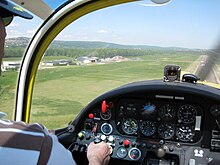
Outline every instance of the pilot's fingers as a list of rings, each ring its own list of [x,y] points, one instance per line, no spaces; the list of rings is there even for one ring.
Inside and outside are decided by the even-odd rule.
[[[87,156],[92,156],[90,155],[96,156],[104,158],[103,159],[111,154],[111,148],[107,143],[103,142],[101,142],[96,144],[93,142],[91,142],[88,147]]]
[[[95,144],[94,142],[91,142],[88,147],[87,153],[87,157],[89,161],[89,164],[96,164],[107,165],[110,159],[111,149],[111,148],[107,143],[103,142]]]
[[[110,160],[110,155],[108,155],[103,161],[103,165],[108,165],[108,164]]]

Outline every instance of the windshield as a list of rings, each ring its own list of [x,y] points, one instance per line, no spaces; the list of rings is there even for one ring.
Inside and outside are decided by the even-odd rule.
[[[40,122],[50,128],[56,128],[65,126],[67,122],[75,118],[82,108],[88,104],[92,99],[105,92],[130,82],[155,79],[163,79],[164,73],[164,66],[171,65],[181,66],[181,76],[186,73],[194,74],[199,77],[202,83],[218,87],[220,75],[220,64],[218,56],[218,51],[220,32],[220,23],[218,20],[220,9],[220,1],[180,1],[174,0],[167,4],[160,6],[155,6],[144,1],[121,5],[100,10],[87,15],[79,19],[67,27],[58,35],[45,53],[38,70],[33,97],[31,122]],[[13,70],[3,73],[11,80],[16,77]],[[7,91],[1,93],[2,98],[7,96]],[[5,82],[5,78],[1,78],[1,87]],[[19,38],[19,42],[24,40],[28,38]],[[11,97],[6,99],[13,102]],[[9,91],[16,87],[12,86]],[[15,57],[11,53],[10,56]]]

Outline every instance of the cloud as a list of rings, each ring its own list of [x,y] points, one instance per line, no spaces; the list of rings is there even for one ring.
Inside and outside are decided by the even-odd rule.
[[[97,33],[108,33],[108,31],[104,29],[97,31]]]
[[[12,29],[10,29],[6,32],[9,33],[21,33],[19,31]]]
[[[38,30],[36,29],[30,29],[32,30],[27,30],[27,32],[25,33],[29,34],[33,34]]]
[[[59,34],[57,37],[57,39],[64,40],[69,40],[73,38],[73,35],[69,34]]]
[[[6,29],[7,36],[5,37],[7,38],[11,38],[18,37],[22,36],[22,33],[19,31],[12,29]]]
[[[56,40],[64,40],[68,41],[75,40],[88,40],[89,38],[87,33],[83,33],[77,34],[65,32],[61,32],[61,34],[60,32],[56,38]]]
[[[19,27],[21,25],[18,23],[11,23],[9,27]]]

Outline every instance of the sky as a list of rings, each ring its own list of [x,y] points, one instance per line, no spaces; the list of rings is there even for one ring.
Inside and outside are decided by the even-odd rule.
[[[78,41],[101,41],[121,44],[142,45],[147,45],[168,47],[170,46],[179,47],[208,49],[213,47],[218,43],[220,35],[220,23],[219,19],[220,11],[220,0],[171,0],[171,2],[166,5],[160,6],[151,6],[152,4],[149,0],[132,3],[106,8],[89,14],[79,19],[64,29],[56,38],[57,40]],[[35,15],[33,20],[26,20],[16,17],[13,21],[7,28],[7,38],[16,37],[32,37],[34,33],[43,21]],[[44,1],[53,8],[55,8],[62,3],[62,0],[46,0]]]

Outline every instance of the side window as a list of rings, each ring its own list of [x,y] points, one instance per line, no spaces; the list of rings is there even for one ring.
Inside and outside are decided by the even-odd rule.
[[[7,33],[5,41],[5,45],[4,56],[3,58],[1,67],[2,73],[0,77],[0,111],[5,113],[7,114],[6,118],[9,119],[13,119],[13,115],[15,107],[15,96],[17,80],[23,54],[26,47],[28,43],[35,31],[42,22],[41,20],[35,17],[31,20],[27,20],[20,18],[15,17],[11,24],[10,25],[6,27],[6,33]]]

